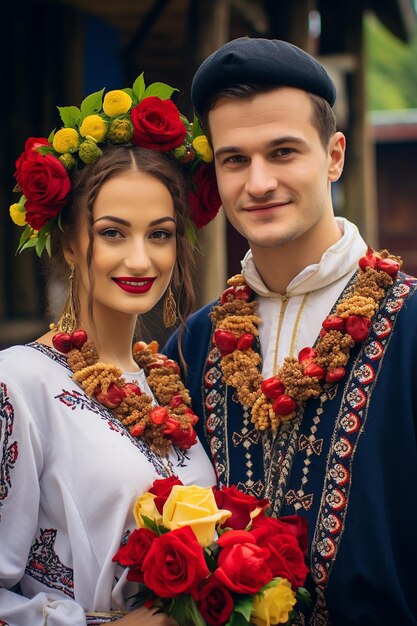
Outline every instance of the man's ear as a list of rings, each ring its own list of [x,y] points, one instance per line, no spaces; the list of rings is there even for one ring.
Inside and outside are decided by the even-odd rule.
[[[328,152],[329,160],[328,178],[330,182],[334,182],[338,180],[342,174],[344,163],[346,143],[346,137],[338,130],[331,138],[329,142]]]

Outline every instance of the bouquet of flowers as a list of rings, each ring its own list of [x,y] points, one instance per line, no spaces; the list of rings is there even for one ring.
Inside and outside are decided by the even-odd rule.
[[[174,617],[181,626],[265,626],[291,623],[297,601],[309,601],[309,594],[303,587],[308,571],[305,562],[307,547],[307,524],[305,519],[295,515],[275,519],[265,515],[269,502],[240,492],[236,487],[208,488],[185,486],[175,477],[154,481],[150,490],[138,498],[134,508],[134,515],[138,528],[127,534],[113,560],[128,568],[127,579],[139,583],[139,591],[135,601],[148,607],[157,607]]]

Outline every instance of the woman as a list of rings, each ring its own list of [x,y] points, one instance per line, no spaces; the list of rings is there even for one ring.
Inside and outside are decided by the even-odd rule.
[[[199,174],[209,160],[203,137],[193,143],[192,130],[169,98],[172,91],[166,85],[160,99],[152,95],[152,84],[146,91],[141,76],[131,90],[94,94],[85,99],[80,108],[59,109],[65,126],[47,140],[31,138],[17,163],[16,176],[23,197],[10,210],[15,222],[25,226],[19,248],[35,247],[38,254],[50,250],[54,267],[62,260],[69,269],[69,298],[59,323],[32,344],[7,349],[0,354],[2,463],[0,469],[0,624],[17,625],[81,626],[112,622],[127,626],[137,624],[162,625],[172,623],[168,617],[142,608],[126,613],[130,591],[119,580],[122,572],[112,560],[124,533],[134,527],[132,510],[135,500],[158,478],[176,474],[184,483],[208,486],[216,482],[212,467],[192,429],[196,419],[189,406],[189,397],[179,378],[177,364],[158,354],[154,344],[137,343],[131,352],[137,316],[148,312],[165,294],[164,319],[171,326],[176,307],[171,288],[181,292],[182,314],[190,310],[192,293],[190,274],[191,258],[184,175]]]

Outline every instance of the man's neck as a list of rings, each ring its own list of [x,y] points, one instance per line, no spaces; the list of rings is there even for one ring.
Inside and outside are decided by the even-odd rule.
[[[267,288],[274,293],[285,295],[288,286],[295,277],[304,269],[310,265],[318,263],[325,252],[341,238],[342,234],[336,220],[333,227],[327,232],[325,237],[312,241],[307,235],[278,248],[267,248],[251,245],[254,263],[259,274]]]

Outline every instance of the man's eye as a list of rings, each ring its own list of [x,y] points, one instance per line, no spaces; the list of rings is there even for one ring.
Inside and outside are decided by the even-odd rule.
[[[227,157],[224,162],[227,163],[238,163],[245,162],[247,158],[241,155],[234,155]]]
[[[293,153],[295,149],[287,147],[277,149],[274,153],[274,155],[279,156],[288,156],[288,155]]]

